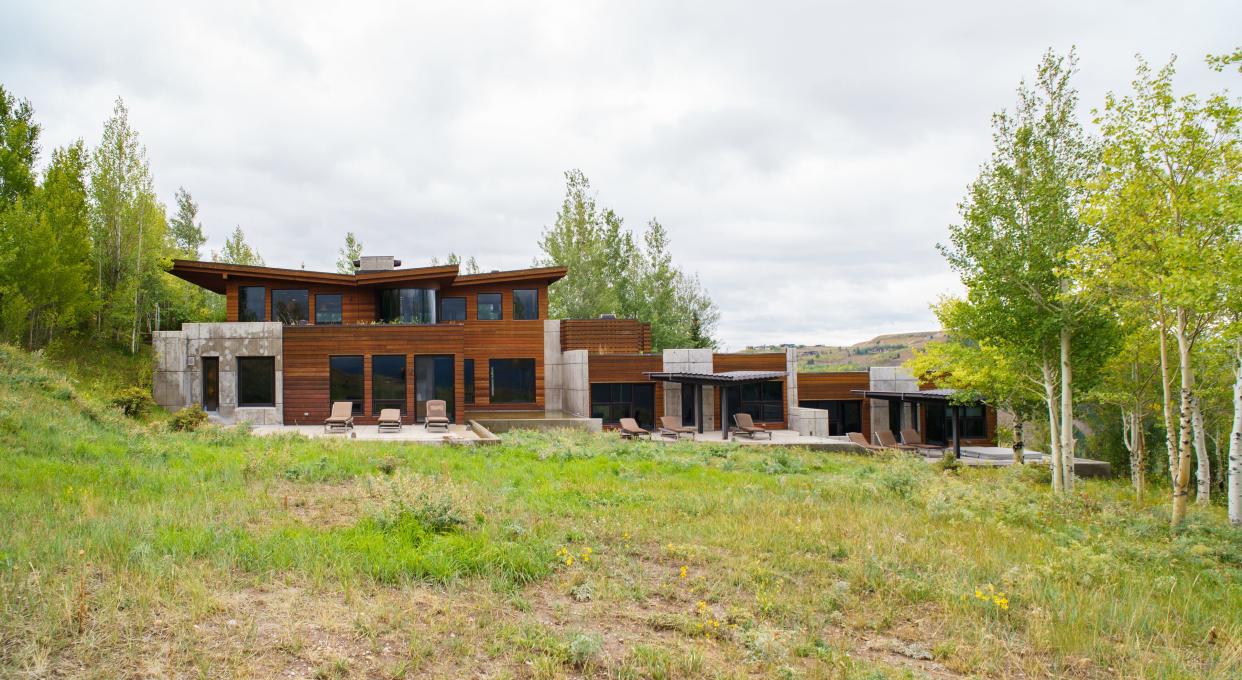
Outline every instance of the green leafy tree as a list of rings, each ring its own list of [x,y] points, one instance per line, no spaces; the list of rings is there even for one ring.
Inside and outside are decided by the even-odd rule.
[[[188,191],[183,187],[178,187],[175,199],[178,210],[168,225],[177,255],[185,259],[198,260],[201,256],[201,249],[207,239],[204,233],[202,225],[198,220],[198,206]]]
[[[243,265],[264,266],[265,262],[261,256],[246,242],[244,233],[238,225],[225,242],[223,249],[218,252],[213,251],[212,256],[213,261]]]
[[[480,267],[474,257],[470,256],[463,258],[456,253],[450,252],[443,263],[446,265],[458,265],[461,274],[477,274],[481,272]],[[439,266],[440,262],[438,258],[432,257],[431,262],[431,266]]]
[[[361,257],[363,250],[363,245],[352,231],[346,233],[344,246],[338,252],[339,256],[336,263],[336,268],[338,273],[347,274],[353,274],[355,270],[353,263]]]
[[[38,139],[41,127],[34,122],[32,105],[26,100],[17,100],[0,85],[0,211],[11,205],[19,198],[30,195],[35,186],[34,165],[39,153]]]

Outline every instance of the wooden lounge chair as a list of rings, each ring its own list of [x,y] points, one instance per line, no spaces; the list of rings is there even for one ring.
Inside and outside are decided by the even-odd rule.
[[[399,409],[393,408],[387,408],[381,410],[378,420],[378,431],[382,433],[385,432],[400,432],[402,428],[401,413]]]
[[[330,415],[324,422],[325,432],[347,432],[353,430],[353,403],[348,401],[341,402],[333,402]]]
[[[912,428],[903,428],[901,432],[903,443],[922,451],[941,451],[945,447],[925,443],[922,438],[920,433]]]
[[[678,438],[683,435],[687,435],[693,440],[696,428],[683,426],[680,419],[675,416],[664,416],[660,418],[660,425],[657,431],[663,436]]]
[[[650,435],[650,432],[640,427],[634,418],[619,418],[619,426],[620,436],[625,439],[631,439],[640,437],[643,435]]]
[[[876,440],[883,448],[910,451],[916,450],[915,447],[902,444],[897,442],[892,432],[888,430],[882,430],[875,432]]]
[[[885,447],[872,444],[859,432],[848,432],[847,436],[850,442],[863,448],[869,451],[877,451],[884,450]]]
[[[447,409],[445,400],[427,400],[426,406],[425,429],[429,431],[435,428],[440,429],[445,432],[449,431],[450,420],[447,416]]]
[[[750,414],[746,413],[735,413],[733,416],[736,426],[736,432],[738,436],[746,436],[753,439],[760,434],[766,435],[768,439],[772,439],[772,432],[760,426],[755,425]]]

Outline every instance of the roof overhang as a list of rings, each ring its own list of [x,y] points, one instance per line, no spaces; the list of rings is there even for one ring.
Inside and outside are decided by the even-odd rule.
[[[652,380],[684,384],[707,385],[719,385],[724,386],[750,383],[754,383],[787,378],[786,372],[780,371],[730,371],[717,373],[673,372],[644,372]]]
[[[950,403],[958,390],[946,389],[940,389],[909,391],[896,391],[864,390],[856,389],[851,391],[867,398],[884,400],[929,403]],[[976,403],[982,403],[976,400]]]
[[[366,286],[409,283],[435,283],[439,287],[451,285],[472,285],[528,281],[553,282],[564,277],[568,270],[564,267],[546,267],[475,274],[461,275],[457,265],[410,268],[347,274],[212,262],[177,259],[173,261],[170,274],[211,291],[224,295],[229,279],[257,279],[314,285],[347,286]]]

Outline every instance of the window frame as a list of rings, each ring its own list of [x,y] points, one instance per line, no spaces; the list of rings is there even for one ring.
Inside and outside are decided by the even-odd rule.
[[[382,374],[377,369],[377,360],[399,359],[401,376],[401,396],[398,408],[404,419],[407,414],[409,368],[406,354],[377,354],[371,356],[371,372],[372,380],[371,411],[372,415],[378,415],[383,408],[390,408],[398,400],[391,398],[381,398],[376,391],[385,383],[377,378]],[[364,392],[365,390],[365,374],[364,376]]]
[[[318,294],[315,295],[314,312],[314,325],[343,325],[343,294],[339,293],[328,293]],[[320,321],[320,301],[326,298],[335,298],[337,306],[337,313],[340,319],[335,321]]]
[[[267,322],[267,287],[260,285],[239,285],[237,289],[237,320],[240,322]],[[247,308],[251,306],[247,299],[246,291],[252,291],[256,289],[260,291],[261,299],[258,304],[259,310],[259,318],[252,319],[246,317]]]
[[[439,299],[440,311],[439,322],[465,322],[468,318],[468,309],[467,298],[464,296],[446,296]],[[445,302],[461,300],[461,313],[460,318],[450,319],[445,312]]]
[[[350,401],[353,405],[352,414],[356,416],[365,413],[365,356],[360,354],[350,354],[348,355],[328,355],[328,407],[330,412],[332,404],[337,401]],[[359,385],[359,396],[357,400],[340,398],[334,398],[332,376],[334,359],[357,359],[361,378]]]
[[[755,423],[779,423],[785,421],[785,393],[783,380],[769,380],[758,383],[748,383],[724,388],[730,390],[728,403],[730,415],[738,413],[749,413]],[[775,419],[771,419],[771,409],[775,405],[781,417]],[[766,394],[770,390],[776,392],[779,385],[779,394],[774,399],[772,394]]]
[[[310,322],[311,309],[310,308],[310,293],[309,289],[271,289],[269,297],[269,317],[274,321],[278,321],[284,325],[308,325]],[[277,296],[281,293],[299,293],[303,296],[305,304],[306,318],[299,320],[302,322],[285,322],[277,313]]]
[[[514,320],[539,320],[539,292],[537,288],[534,289],[512,289],[511,295]],[[519,314],[518,293],[530,293],[533,297],[533,308],[532,310],[533,316],[523,316]]]
[[[537,378],[538,364],[534,358],[516,357],[506,357],[502,358],[492,358],[488,359],[489,381],[489,387],[488,392],[489,404],[536,404],[538,399],[537,388]],[[529,362],[530,384],[529,399],[497,399],[496,380],[497,362]]]
[[[476,293],[476,321],[500,321],[504,320],[503,309],[503,294],[498,292]],[[497,299],[495,303],[496,316],[493,318],[485,318],[480,314],[484,304],[482,299],[486,296],[495,296]],[[489,308],[493,304],[489,302],[488,304]]]
[[[277,394],[276,393],[275,356],[238,356],[236,360],[237,379],[236,394],[237,408],[270,408],[275,407]],[[249,402],[243,401],[243,392],[246,381],[245,379],[247,372],[243,367],[263,363],[268,367],[267,372],[270,377],[270,383],[271,401],[265,402]]]
[[[439,290],[435,288],[415,287],[395,287],[376,290],[376,305],[375,309],[376,319],[379,323],[395,325],[432,325],[436,323],[439,312]],[[427,295],[430,299],[429,304],[425,305],[422,311],[425,320],[406,320],[404,306],[406,293],[418,293],[411,301],[411,309],[420,296]],[[397,293],[396,304],[397,317],[395,321],[384,317],[386,307],[392,301],[385,301],[386,294]],[[417,318],[412,313],[411,318]]]
[[[590,414],[592,418],[598,417],[604,425],[618,425],[621,417],[633,417],[642,428],[654,428],[656,415],[655,408],[655,383],[632,382],[614,383],[597,382],[589,384]],[[650,394],[650,404],[644,404],[638,398],[640,393]],[[597,399],[597,394],[601,391],[607,391],[607,399]],[[640,411],[640,407],[650,406],[646,418]]]

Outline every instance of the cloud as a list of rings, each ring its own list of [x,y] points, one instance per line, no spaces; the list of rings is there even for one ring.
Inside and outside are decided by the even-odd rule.
[[[1171,14],[1165,5],[1116,1],[1015,6],[992,3],[648,3],[284,4],[217,3],[207,7],[153,2],[81,9],[49,2],[8,7],[0,33],[0,63],[5,87],[34,103],[47,150],[80,137],[95,143],[116,95],[124,97],[149,154],[158,189],[167,202],[182,184],[197,198],[214,248],[239,224],[270,264],[331,269],[346,230],[358,232],[370,252],[392,253],[411,265],[453,251],[476,256],[487,269],[528,265],[562,198],[564,170],[581,167],[592,180],[603,203],[616,209],[635,230],[655,216],[668,228],[679,263],[698,274],[721,307],[720,337],[732,348],[760,342],[855,342],[879,333],[933,328],[929,303],[958,285],[935,249],[956,217],[956,203],[990,150],[989,115],[1012,102],[1015,88],[1047,48],[1079,47],[1084,118],[1106,91],[1127,88],[1138,51],[1156,63],[1177,52],[1185,88],[1210,92],[1232,83],[1200,66],[1202,54],[1234,49],[1242,8],[1230,2],[1187,3]]]

